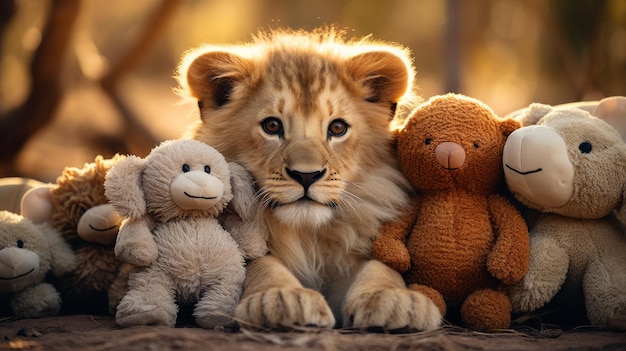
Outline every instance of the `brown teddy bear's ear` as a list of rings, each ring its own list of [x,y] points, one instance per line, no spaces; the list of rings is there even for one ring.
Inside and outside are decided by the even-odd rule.
[[[251,60],[231,52],[221,51],[208,51],[192,59],[186,68],[184,65],[178,69],[182,71],[179,80],[183,86],[186,85],[190,95],[197,99],[200,107],[204,107],[216,109],[230,101],[232,91],[236,83],[240,82],[252,75],[254,65]]]
[[[395,53],[381,50],[377,51],[364,52],[349,59],[347,65],[349,73],[357,83],[365,89],[364,94],[367,101],[371,102],[392,103],[392,109],[399,100],[412,90],[413,71],[412,66],[408,63],[407,58]]]
[[[521,122],[515,119],[511,118],[507,118],[507,119],[502,120],[499,125],[499,127],[502,132],[504,136],[509,136],[512,132],[521,127]]]
[[[146,161],[136,156],[131,155],[119,161],[107,172],[104,183],[105,191],[105,195],[111,204],[113,205],[117,212],[126,217],[135,219],[143,217],[146,211],[146,204],[145,202],[141,176],[145,167]]]

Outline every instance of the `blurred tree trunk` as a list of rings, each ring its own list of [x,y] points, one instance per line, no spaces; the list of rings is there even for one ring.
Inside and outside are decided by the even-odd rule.
[[[71,39],[72,29],[79,12],[80,0],[52,0],[49,12],[42,34],[41,42],[32,59],[30,69],[31,90],[25,102],[20,106],[0,117],[0,129],[3,133],[3,138],[0,142],[0,167],[5,170],[13,170],[16,157],[29,138],[51,121],[62,96],[62,91],[59,85],[59,79],[66,50]]]
[[[140,156],[146,156],[159,141],[131,109],[117,89],[120,81],[140,63],[164,31],[175,10],[181,2],[180,0],[163,0],[146,25],[135,43],[128,49],[123,57],[100,80],[101,87],[117,108],[125,125],[123,134],[117,138],[106,140],[100,140],[101,143],[108,145],[119,153],[130,153]]]

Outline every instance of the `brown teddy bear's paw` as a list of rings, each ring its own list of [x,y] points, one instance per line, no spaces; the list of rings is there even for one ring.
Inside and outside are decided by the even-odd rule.
[[[436,329],[441,325],[442,317],[440,310],[428,297],[421,293],[404,288],[381,288],[356,295],[345,303],[344,314],[346,327],[352,327],[360,329],[381,328],[389,331],[398,330],[419,331]]]
[[[335,325],[335,319],[331,310],[324,298],[319,292],[310,289],[277,287],[249,295],[243,299],[236,309],[235,316],[240,321],[254,326],[274,328],[288,328],[302,326],[313,326],[331,328]]]

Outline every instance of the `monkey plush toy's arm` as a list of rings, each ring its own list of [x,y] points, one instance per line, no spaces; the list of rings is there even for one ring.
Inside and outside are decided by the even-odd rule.
[[[148,219],[125,219],[122,223],[117,238],[115,248],[115,256],[122,261],[138,266],[148,266],[154,262],[158,255],[158,249],[150,229],[150,225]]]

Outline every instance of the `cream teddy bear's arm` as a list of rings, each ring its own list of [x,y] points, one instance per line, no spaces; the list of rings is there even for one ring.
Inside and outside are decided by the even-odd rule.
[[[158,258],[158,248],[152,234],[149,221],[143,217],[138,219],[125,219],[122,223],[117,238],[114,251],[117,258],[124,262],[137,266],[149,266]]]
[[[379,234],[373,244],[372,253],[374,258],[386,264],[401,273],[407,272],[410,268],[411,257],[405,242],[415,223],[419,209],[419,201],[417,197],[413,197],[409,207],[405,211],[397,220],[384,223],[380,229]]]
[[[495,194],[489,197],[489,210],[493,227],[496,237],[496,241],[494,246],[488,257],[487,264],[488,271],[497,279],[508,285],[518,282],[525,275],[528,270],[530,251],[530,239],[527,226],[524,220],[519,212],[507,199],[500,195]]]
[[[567,273],[569,269],[570,261],[567,251],[549,234],[544,231],[546,228],[539,227],[537,232],[533,229],[530,241],[531,246],[530,251],[529,268],[527,274],[518,282],[508,287],[508,292],[511,300],[513,313],[524,313],[533,311],[543,306],[552,299],[560,290],[567,277]]]

